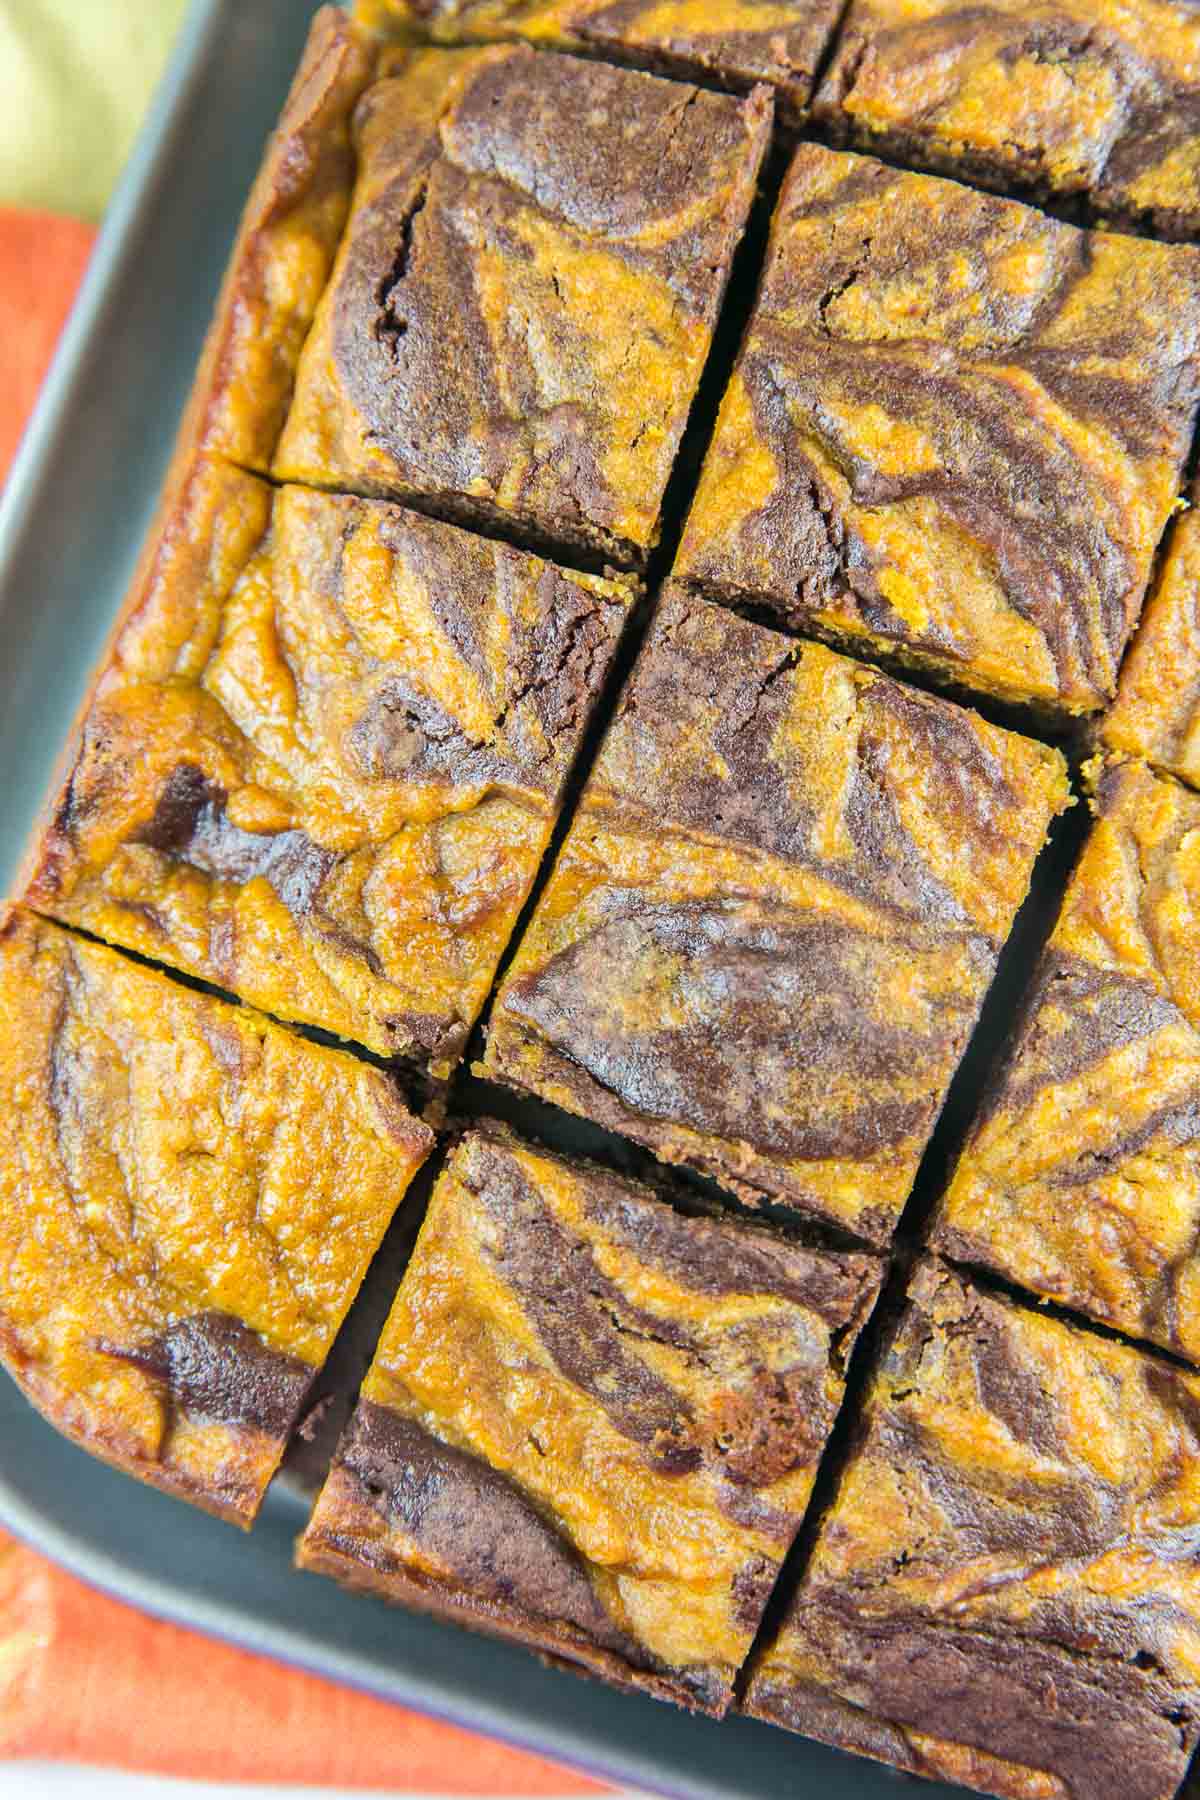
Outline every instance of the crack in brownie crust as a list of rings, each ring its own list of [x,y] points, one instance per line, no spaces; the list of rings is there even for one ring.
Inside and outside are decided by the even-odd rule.
[[[803,1510],[843,1391],[844,1364],[874,1302],[883,1268],[872,1257],[820,1251],[733,1221],[685,1217],[639,1187],[586,1164],[571,1164],[488,1126],[464,1138],[443,1172],[353,1420],[299,1551],[302,1564],[484,1627],[707,1712],[722,1713]]]
[[[751,1200],[771,1196],[880,1242],[891,1232],[1053,815],[1066,802],[1065,767],[1057,754],[810,644],[804,646],[669,589],[533,920],[515,955],[493,1012],[483,1072],[645,1142],[661,1158],[697,1164]]]
[[[448,1074],[457,1060],[549,838],[563,783],[635,593],[630,580],[583,576],[386,504],[267,485],[216,461],[198,461],[90,705],[77,757],[34,867],[28,898],[41,910],[228,989],[278,1017],[301,1020]]]
[[[934,1240],[951,1257],[993,1269],[1023,1286],[1200,1361],[1200,1005],[1196,952],[1200,922],[1200,798],[1135,763],[1116,763],[1099,772],[1098,817],[1069,887],[1059,919],[1023,1009],[1023,1018],[940,1208]]]
[[[30,914],[10,910],[0,929],[0,1078],[8,1127],[0,1162],[0,1355],[30,1398],[57,1426],[97,1455],[244,1525],[251,1522],[304,1401],[394,1210],[432,1143],[432,1135],[406,1111],[391,1080],[345,1055],[298,1040],[244,1010],[193,992]]]
[[[817,97],[816,112],[834,133],[869,147],[879,145],[900,159],[1005,188],[1016,186],[1045,196],[1085,194],[1102,210],[1170,237],[1191,237],[1200,225],[1200,22],[1188,0],[1136,0],[1115,6],[1106,0],[992,0],[966,8],[957,0],[853,0],[833,62]]]
[[[797,127],[806,115],[816,69],[841,10],[835,0],[358,0],[354,16],[369,30],[417,29],[446,44],[522,38],[536,45],[588,52],[669,75],[694,76],[740,90],[762,81],[773,86],[781,119]]]
[[[1183,1777],[1200,1718],[1200,1585],[1195,1560],[1200,1383],[1164,1362],[975,1290],[938,1264],[927,1263],[915,1275],[906,1312],[867,1393],[860,1432],[800,1587],[775,1638],[758,1657],[746,1702],[753,1714],[917,1772],[1022,1800],[1170,1800]]]
[[[807,144],[796,153],[776,213],[760,295],[722,407],[681,545],[675,573],[715,599],[770,607],[795,624],[926,667],[982,691],[1052,711],[1091,712],[1113,696],[1121,654],[1140,610],[1156,547],[1174,504],[1199,392],[1200,252],[1100,232],[1084,233],[1026,206]]]
[[[347,234],[300,367],[295,399],[274,466],[282,478],[395,495],[423,495],[456,515],[639,564],[657,539],[659,507],[701,369],[769,133],[772,103],[765,88],[742,100],[572,58],[545,56],[522,47],[393,53],[393,73],[370,88],[355,117],[359,178]]]
[[[1141,757],[1200,788],[1200,515],[1190,510],[1177,519],[1140,627],[1122,667],[1117,699],[1102,723],[1099,736],[1106,747]],[[1194,507],[1198,489],[1192,489]]]

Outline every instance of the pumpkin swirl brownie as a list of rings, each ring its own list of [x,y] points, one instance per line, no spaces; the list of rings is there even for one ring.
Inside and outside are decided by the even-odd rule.
[[[904,1317],[869,1386],[857,1437],[803,1577],[775,1638],[757,1655],[745,1705],[759,1717],[909,1771],[1017,1800],[1170,1800],[1184,1776],[1200,1719],[1200,1574],[1194,1548],[1200,1524],[1200,1380],[1150,1355],[979,1291],[936,1264],[917,1270]]]
[[[91,1452],[152,1484],[245,1526],[251,1523],[315,1377],[390,1220],[433,1140],[407,1111],[391,1078],[355,1058],[296,1038],[246,1010],[201,994],[21,910],[9,909],[0,926],[0,1080],[6,1123],[0,1170],[0,1356],[31,1401],[62,1431]]]
[[[278,490],[217,460],[197,462],[128,613],[86,714],[75,759],[35,858],[27,897],[39,910],[216,984],[278,1017],[310,1023],[445,1076],[457,1060],[548,842],[564,781],[635,592],[633,581],[582,575],[385,503],[285,487]]]
[[[989,0],[968,9],[955,0],[852,0],[832,64],[817,96],[816,113],[835,134],[912,163],[1047,197],[1082,194],[1102,211],[1174,238],[1200,231],[1200,18],[1188,0]]]
[[[369,31],[423,31],[442,43],[520,39],[561,50],[575,50],[671,75],[694,76],[739,91],[761,82],[772,85],[781,119],[793,127],[805,118],[817,67],[840,15],[840,0],[358,0],[354,15]]]
[[[1095,712],[1113,697],[1122,653],[1140,610],[1158,543],[1173,509],[1200,393],[1200,251],[1079,229],[1018,203],[809,144],[793,158],[776,212],[758,301],[727,391],[681,544],[675,572],[695,589],[730,604],[767,607],[798,626],[1049,714]]]
[[[773,1198],[880,1243],[892,1231],[1052,819],[1068,800],[1065,763],[1055,752],[812,644],[803,644],[669,588],[529,928],[518,947],[491,1015],[483,1074],[582,1114],[647,1145],[658,1157],[699,1167],[750,1201]]]
[[[1136,763],[1117,763],[1100,770],[1096,819],[1024,1007],[1022,1020],[941,1205],[934,1240],[947,1255],[981,1266],[1114,1326],[1200,1361],[1200,881],[1200,797]]]
[[[181,452],[185,459],[198,450],[219,453],[248,466],[268,470],[290,400],[299,355],[329,277],[349,211],[356,171],[350,125],[355,107],[375,71],[376,51],[368,35],[357,29],[340,7],[326,6],[317,11],[300,67],[247,203],[180,435]]]
[[[659,507],[702,368],[770,129],[772,106],[765,87],[742,99],[580,59],[537,54],[525,45],[468,51],[391,51],[354,117],[359,176],[345,238],[301,358],[294,398],[273,467],[283,479],[423,501],[459,519],[637,566],[657,540]]]
[[[585,1163],[568,1163],[488,1125],[465,1136],[443,1171],[351,1423],[299,1548],[300,1565],[517,1641],[613,1680],[717,1715],[725,1711],[780,1566],[808,1503],[819,1458],[842,1397],[844,1364],[877,1295],[882,1266],[874,1257],[811,1248],[781,1235],[730,1220],[684,1216],[642,1187]]]
[[[1102,722],[1100,737],[1106,748],[1139,756],[1200,788],[1200,516],[1192,509],[1177,518],[1137,634],[1122,667],[1117,699]],[[1198,490],[1193,486],[1192,503],[1194,508]]]

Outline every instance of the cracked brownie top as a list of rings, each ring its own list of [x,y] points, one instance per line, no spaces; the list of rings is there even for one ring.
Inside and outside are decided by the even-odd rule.
[[[546,561],[382,503],[267,484],[217,461],[193,466],[88,708],[75,761],[37,854],[28,895],[41,910],[220,985],[279,1017],[299,1019],[447,1074],[460,1052],[546,846],[564,780],[634,595],[631,581],[571,574]]]
[[[60,1428],[96,1454],[239,1523],[249,1524],[359,1283],[433,1136],[406,1111],[390,1078],[345,1054],[298,1039],[242,1008],[202,995],[28,913],[10,909],[0,924],[0,1082],[6,1125],[0,1163],[0,1356],[33,1401]]]
[[[822,1251],[728,1219],[685,1217],[641,1187],[587,1164],[570,1163],[490,1127],[472,1132],[456,1147],[440,1179],[349,1430],[301,1546],[301,1562],[498,1630],[624,1681],[720,1714],[809,1498],[816,1466],[842,1397],[846,1361],[877,1294],[882,1268],[873,1257]]]
[[[890,1235],[1052,817],[1067,801],[1066,768],[1059,754],[812,644],[802,644],[669,588],[532,922],[515,955],[492,1016],[484,1071],[645,1142],[661,1157],[698,1164],[751,1199],[772,1195],[877,1241]]]
[[[354,130],[360,173],[347,233],[305,350],[274,470],[284,478],[394,495],[422,495],[461,517],[637,564],[656,541],[661,500],[702,366],[769,132],[772,106],[765,88],[743,100],[567,57],[541,57],[521,45],[476,51],[399,51],[359,105]]]
[[[796,623],[922,666],[988,693],[1054,710],[1090,712],[1112,697],[1122,652],[1141,605],[1156,546],[1173,507],[1200,391],[1200,251],[1073,228],[1027,207],[929,177],[902,173],[869,159],[805,145],[795,154],[776,213],[760,295],[727,392],[681,545],[676,573],[718,599],[766,605]]]
[[[859,1433],[800,1586],[776,1637],[757,1661],[747,1701],[757,1715],[920,1773],[1021,1800],[1170,1800],[1184,1774],[1200,1720],[1200,1574],[1193,1549],[1200,1524],[1200,1381],[1159,1359],[973,1288],[932,1262],[918,1269],[897,1334],[867,1388]]]
[[[1104,210],[1169,236],[1189,236],[1200,226],[1200,16],[1188,0],[988,0],[967,10],[953,0],[852,0],[835,57],[816,100],[816,112],[833,130],[919,163],[1044,195],[1085,193]]]
[[[1099,771],[1096,819],[1024,1007],[1022,1019],[942,1205],[935,1237],[940,1248],[1124,1329],[1200,1361],[1200,981],[1195,950],[1200,937],[1200,797],[1134,763],[1117,763]]]
[[[799,124],[807,109],[817,65],[840,14],[839,0],[358,0],[354,16],[371,29],[416,28],[445,43],[523,38],[535,44],[584,51],[669,74],[699,76],[736,89],[764,81],[774,87],[781,116],[790,124]]]

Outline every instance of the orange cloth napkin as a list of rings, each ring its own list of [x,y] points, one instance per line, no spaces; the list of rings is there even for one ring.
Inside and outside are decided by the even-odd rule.
[[[421,1791],[438,1794],[536,1796],[604,1793],[600,1786],[534,1757],[142,1615],[89,1589],[0,1533],[0,1756],[80,1762],[198,1779]],[[94,235],[90,227],[66,218],[0,208],[0,482],[6,472],[80,280]]]

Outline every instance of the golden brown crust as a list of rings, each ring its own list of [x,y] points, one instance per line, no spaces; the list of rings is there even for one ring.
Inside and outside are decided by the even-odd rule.
[[[904,1314],[866,1393],[858,1436],[795,1596],[777,1634],[757,1659],[748,1694],[748,1711],[901,1766],[1024,1800],[1170,1800],[1184,1773],[1200,1720],[1200,1577],[1193,1551],[1200,1514],[1200,1381],[1161,1360],[974,1288],[931,1261],[917,1268]]]
[[[1025,1005],[1022,1021],[941,1205],[934,1233],[939,1247],[958,1260],[992,1268],[1014,1282],[1200,1362],[1200,985],[1196,947],[1200,939],[1200,797],[1132,761],[1095,768],[1099,786],[1097,817]]]
[[[1057,754],[812,644],[800,644],[673,589],[667,592],[536,912],[511,962],[491,1018],[482,1072],[638,1139],[663,1159],[697,1165],[752,1202],[771,1197],[881,1243],[891,1234],[1053,815],[1067,802],[1066,767]]]
[[[299,69],[267,148],[243,215],[178,440],[177,453],[186,464],[197,450],[223,455],[248,468],[268,471],[289,405],[298,361],[341,239],[355,179],[355,159],[350,132],[353,111],[374,70],[374,48],[339,6],[325,5],[316,13]]]
[[[1032,208],[859,157],[803,144],[792,162],[775,216],[759,298],[725,396],[680,548],[675,573],[712,598],[772,609],[793,624],[1051,714],[1095,712],[1113,697],[1122,650],[1138,616],[1160,538],[1173,510],[1200,394],[1200,252],[1102,232],[1083,232]]]
[[[252,1520],[308,1391],[407,1183],[431,1147],[431,1134],[406,1111],[391,1080],[354,1059],[293,1037],[247,1011],[179,987],[160,975],[20,909],[9,909],[0,932],[0,1084],[8,1130],[0,1157],[0,1355],[29,1397],[68,1437],[117,1466],[245,1525]]]
[[[720,1715],[809,1496],[819,1458],[843,1393],[845,1362],[876,1296],[883,1268],[872,1257],[820,1251],[729,1220],[685,1217],[642,1188],[589,1165],[570,1164],[490,1126],[465,1136],[444,1170],[335,1465],[299,1548],[302,1563],[550,1652],[606,1676]]]
[[[449,1074],[485,995],[548,838],[564,780],[635,592],[631,581],[580,575],[383,503],[269,485],[217,459],[199,459],[183,487],[93,693],[76,748],[28,873],[28,900],[42,911],[230,990],[278,1018],[297,1019]]]

